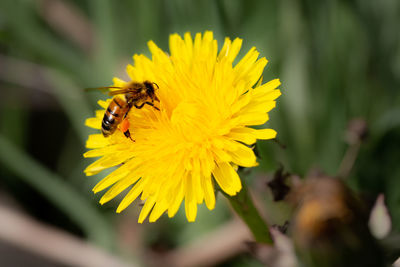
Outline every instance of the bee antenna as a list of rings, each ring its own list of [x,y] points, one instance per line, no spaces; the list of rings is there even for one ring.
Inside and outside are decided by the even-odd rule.
[[[159,85],[158,87],[157,83],[153,82],[153,83],[157,88],[158,89],[159,89]]]

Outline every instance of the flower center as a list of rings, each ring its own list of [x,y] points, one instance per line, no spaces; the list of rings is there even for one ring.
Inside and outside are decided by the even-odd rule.
[[[171,117],[171,125],[176,128],[179,134],[182,139],[188,142],[195,143],[201,142],[210,135],[210,130],[207,126],[206,114],[204,113],[205,109],[202,105],[192,101],[182,101],[173,111]]]

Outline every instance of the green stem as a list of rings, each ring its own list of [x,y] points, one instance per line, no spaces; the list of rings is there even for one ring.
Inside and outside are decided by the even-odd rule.
[[[242,189],[238,194],[234,196],[230,196],[224,193],[231,205],[235,211],[239,216],[246,224],[252,233],[254,237],[256,242],[268,244],[274,244],[270,234],[268,225],[262,218],[254,205],[245,183],[242,180]]]

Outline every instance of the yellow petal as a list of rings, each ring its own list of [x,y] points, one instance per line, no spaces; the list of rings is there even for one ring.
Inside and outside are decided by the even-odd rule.
[[[116,145],[112,145],[106,146],[101,148],[93,149],[83,154],[85,158],[95,157],[104,156],[102,155],[112,154],[121,151],[123,151],[125,146],[124,144],[114,144]]]
[[[237,143],[236,150],[228,152],[232,157],[232,162],[236,164],[237,165],[244,167],[253,167],[259,165],[256,161],[256,157],[252,149],[244,145]]]
[[[107,155],[96,161],[87,167],[84,171],[87,175],[92,175],[96,174],[101,171],[108,168],[113,167],[117,165],[122,163],[128,159],[129,155],[125,154],[127,153],[121,152],[123,153],[116,153],[113,155]]]
[[[184,188],[183,183],[179,183],[179,184],[176,190],[175,190],[170,194],[175,194],[173,201],[169,207],[168,211],[168,215],[170,218],[174,217],[178,210],[183,200],[184,196]]]
[[[228,38],[226,38],[225,41],[224,45],[219,54],[218,58],[221,60],[222,58],[226,58],[228,61],[232,63],[238,54],[241,48],[243,39],[237,38],[231,44],[231,40]]]
[[[194,182],[194,187],[196,196],[196,200],[197,204],[201,204],[203,201],[204,197],[204,193],[202,188],[201,179],[202,179],[201,176],[200,163],[199,161],[195,159],[192,163],[193,164],[192,177],[192,178]]]
[[[252,99],[252,95],[248,94],[244,94],[233,104],[231,110],[233,114],[237,113],[237,112],[241,111],[241,109],[248,105]]]
[[[138,197],[142,191],[143,187],[142,186],[142,182],[143,181],[139,180],[128,193],[123,199],[119,205],[116,212],[119,213],[128,207],[134,200],[138,198]]]
[[[229,154],[225,151],[220,148],[215,148],[213,151],[214,155],[217,160],[223,162],[221,161],[230,162],[231,160],[231,155]]]
[[[257,92],[257,89],[255,89],[256,93],[255,91],[252,95],[253,98],[252,101],[257,102],[261,102],[275,100],[281,95],[281,91],[277,89],[271,90],[273,91],[261,92]]]
[[[222,162],[217,164],[212,173],[217,182],[223,191],[227,193],[229,195],[234,195],[241,190],[241,182],[239,177],[237,173],[229,163]]]
[[[276,137],[276,133],[277,132],[272,129],[255,129],[246,127],[242,127],[240,128],[236,128],[231,130],[231,132],[226,136],[229,138],[239,141],[248,145],[254,144],[258,138],[259,139],[266,140],[275,138]]]
[[[171,34],[169,40],[169,45],[171,56],[171,57],[175,57],[179,58],[180,52],[182,51],[183,41],[181,37],[177,34]]]
[[[269,92],[271,92],[278,87],[281,83],[279,79],[274,79],[254,89],[254,93],[257,97],[258,96],[262,94],[265,94]]]
[[[266,65],[267,65],[268,60],[267,62],[266,58],[261,58],[255,62],[247,71],[246,73],[241,73],[242,76],[246,75],[247,84],[250,86],[251,86],[255,85],[260,78]]]
[[[96,148],[100,148],[108,145],[109,143],[108,139],[106,138],[101,134],[92,134],[91,136],[90,134],[86,143],[86,147],[91,149]]]
[[[263,80],[263,76],[261,76],[258,81],[255,85],[254,88],[256,88],[262,85]]]
[[[247,128],[235,128],[237,129],[232,129],[230,133],[226,136],[229,138],[233,140],[239,141],[245,144],[250,145],[254,144],[256,141],[256,139],[255,135],[251,132],[244,130]]]
[[[112,100],[112,98],[109,99],[105,101],[104,100],[100,100],[97,102],[99,106],[100,106],[104,109],[106,109],[108,107]]]
[[[167,203],[161,201],[157,201],[149,217],[149,222],[154,222],[166,211],[168,207]]]
[[[238,124],[241,125],[246,125],[250,126],[257,125],[261,125],[268,121],[269,119],[269,117],[267,113],[261,113],[257,112],[255,113],[248,113],[242,114],[238,116]]]
[[[104,194],[100,200],[100,204],[103,204],[109,201],[114,198],[119,194],[137,181],[137,179],[135,179],[129,176],[128,176],[123,179],[119,181],[115,184]]]
[[[264,102],[260,102],[254,103],[250,102],[246,107],[241,110],[242,113],[264,113],[268,112],[273,109],[276,105],[276,102],[274,101],[266,101]]]
[[[148,215],[151,210],[153,207],[155,203],[155,198],[156,197],[152,196],[147,199],[140,213],[138,221],[139,223],[143,223],[143,222]]]
[[[126,177],[129,173],[133,184],[137,179],[131,178],[134,177],[134,173],[133,173],[136,167],[136,166],[140,164],[140,162],[135,160],[130,160],[130,161],[126,163],[122,166],[117,169],[104,178],[99,182],[96,185],[93,189],[93,192],[96,193],[103,190],[117,182],[125,177]],[[139,178],[139,175],[135,175],[138,176]]]
[[[211,178],[211,173],[210,175],[206,177],[202,177],[201,181],[204,194],[204,197],[207,208],[210,210],[214,209],[215,205],[215,194],[214,189]]]
[[[271,129],[261,129],[259,130],[255,130],[255,134],[257,139],[265,140],[272,139],[276,137],[277,133],[275,130]]]
[[[190,33],[188,32],[184,34],[184,38],[185,44],[186,54],[187,58],[191,58],[193,54],[193,40]]]
[[[90,118],[86,119],[85,124],[87,126],[91,128],[97,129],[101,129],[102,118],[101,120],[101,118],[93,117],[95,118]]]
[[[247,75],[249,70],[253,67],[253,65],[256,61],[259,55],[259,53],[254,46],[248,52],[237,64],[234,68],[234,70],[237,74],[237,79],[241,79],[244,77],[243,76]]]
[[[229,37],[225,37],[225,40],[222,48],[221,48],[220,52],[218,56],[218,60],[221,61],[222,59],[222,58],[226,57],[230,48],[232,42],[231,41]]]
[[[117,87],[121,87],[125,86],[127,82],[126,82],[123,80],[116,77],[114,77],[113,80],[113,86]]]
[[[188,221],[191,222],[195,221],[195,220],[197,213],[197,205],[195,192],[194,185],[195,187],[192,177],[188,176],[186,178],[186,184],[185,207],[186,216]]]

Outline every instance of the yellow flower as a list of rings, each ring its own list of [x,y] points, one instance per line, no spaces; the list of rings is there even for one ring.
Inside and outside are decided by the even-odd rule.
[[[102,157],[84,170],[87,176],[115,166],[119,167],[98,183],[93,189],[95,193],[109,188],[100,200],[101,204],[109,201],[126,189],[132,186],[117,208],[118,213],[125,209],[139,196],[145,201],[139,217],[140,224],[150,213],[149,222],[155,222],[166,210],[169,217],[174,217],[183,200],[188,221],[194,221],[197,213],[197,205],[205,201],[206,206],[211,210],[215,205],[214,181],[229,195],[234,195],[241,190],[241,181],[236,171],[237,166],[252,167],[257,165],[256,158],[250,145],[254,144],[257,139],[271,139],[277,135],[273,129],[254,129],[247,126],[261,125],[268,121],[268,112],[275,107],[275,99],[281,94],[277,88],[280,84],[278,78],[261,85],[261,75],[268,61],[264,58],[258,59],[259,54],[254,47],[233,67],[233,63],[241,47],[242,39],[236,38],[233,42],[227,37],[220,52],[211,32],[207,31],[202,35],[198,32],[193,40],[190,33],[186,33],[183,39],[177,34],[172,34],[169,41],[170,55],[161,50],[152,40],[148,44],[153,59],[140,55],[133,55],[134,65],[127,65],[127,73],[132,81],[142,82],[146,80],[156,83],[159,88],[156,92],[159,102],[160,111],[146,105],[141,109],[132,108],[127,117],[130,123],[130,131],[134,142],[117,129],[115,133],[108,137],[98,134],[89,135],[86,146],[91,150],[84,154],[85,157]],[[87,119],[86,125],[99,130],[105,110],[112,99],[97,102],[103,109],[96,112],[96,117]],[[114,78],[114,86],[124,86],[127,82]]]

